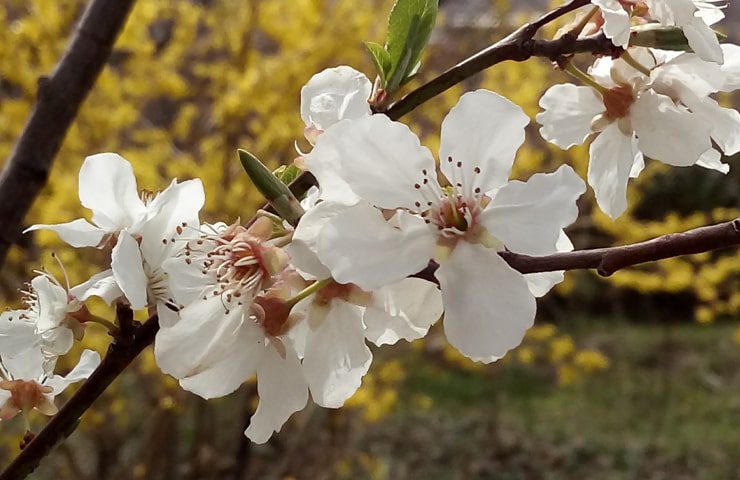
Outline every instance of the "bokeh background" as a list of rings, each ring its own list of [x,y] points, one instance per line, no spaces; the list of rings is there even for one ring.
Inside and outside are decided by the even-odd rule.
[[[606,280],[589,271],[568,272],[565,282],[539,303],[537,323],[521,346],[495,365],[483,366],[467,361],[448,346],[438,328],[423,341],[375,350],[373,368],[348,406],[335,412],[311,407],[298,414],[265,446],[250,445],[242,433],[256,403],[254,384],[248,383],[230,397],[206,402],[179,389],[175,381],[160,374],[149,351],[142,356],[96,404],[67,442],[57,448],[32,478],[41,479],[573,479],[740,479],[740,257],[735,250],[683,257],[621,271]],[[58,223],[85,215],[77,199],[77,172],[86,154],[117,151],[133,163],[141,189],[159,191],[173,178],[201,177],[208,193],[204,221],[247,219],[261,202],[236,161],[235,148],[247,148],[274,167],[292,161],[296,139],[305,150],[298,108],[300,87],[317,71],[344,63],[372,75],[372,65],[363,50],[362,40],[383,41],[391,0],[139,0],[108,63],[66,138],[47,186],[28,219],[29,223]],[[740,162],[734,157],[728,176],[698,168],[667,168],[653,161],[629,189],[630,210],[614,223],[596,209],[591,190],[580,201],[580,219],[568,231],[578,249],[623,244],[740,216]],[[0,5],[0,162],[7,158],[32,107],[39,75],[48,74],[60,57],[84,5],[84,0],[1,0]],[[440,17],[416,85],[503,36],[548,5],[520,0],[443,0]],[[507,95],[534,118],[539,97],[550,84],[568,80],[542,59],[501,64],[465,82],[404,118],[434,152],[441,120],[463,92],[482,87]],[[74,284],[103,269],[106,252],[67,249],[53,234],[38,233],[14,248],[0,275],[0,296],[5,306],[18,306],[18,290],[39,267],[63,276],[50,254],[56,251]],[[587,148],[562,151],[542,141],[533,122],[514,168],[518,179],[568,163],[585,176]],[[0,463],[5,464],[17,453],[22,421],[0,423]],[[83,343],[104,352],[109,339],[92,325]],[[737,7],[730,6],[727,32],[737,26]],[[45,420],[34,416],[37,429]]]

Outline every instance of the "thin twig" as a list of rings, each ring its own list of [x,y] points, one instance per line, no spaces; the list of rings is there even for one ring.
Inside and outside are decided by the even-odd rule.
[[[543,27],[554,20],[583,6],[590,4],[589,0],[574,0],[519,28],[503,39],[459,63],[428,82],[412,91],[380,113],[384,113],[395,121],[424,103],[459,83],[494,65],[506,61],[522,62],[534,57],[542,57],[555,62],[561,56],[579,53],[587,53],[613,55],[621,50],[613,45],[602,33],[580,39],[568,34],[553,40],[544,40],[534,39],[535,34]]]
[[[0,267],[4,263],[8,250],[17,240],[20,235],[23,220],[47,181],[54,159],[82,103],[88,95],[109,57],[114,43],[126,20],[136,0],[93,0],[86,9],[74,36],[51,76],[39,78],[36,104],[0,176]]]
[[[701,227],[684,232],[668,234],[657,238],[629,245],[559,253],[538,257],[519,254],[508,251],[499,253],[511,267],[522,273],[535,273],[565,270],[588,269],[596,269],[599,275],[607,277],[621,269],[643,263],[685,255],[701,253],[724,248],[740,246],[740,217],[734,220],[710,226]],[[438,266],[433,261],[429,266],[414,276],[436,282],[434,274]]]
[[[117,312],[119,316],[119,324],[132,324],[127,337],[117,336],[111,344],[102,362],[89,378],[39,433],[0,475],[0,480],[16,480],[23,479],[33,471],[52,448],[71,434],[76,427],[81,417],[93,403],[139,354],[145,348],[152,343],[159,328],[157,315],[152,316],[141,326],[132,320],[133,312],[126,308],[119,308]]]

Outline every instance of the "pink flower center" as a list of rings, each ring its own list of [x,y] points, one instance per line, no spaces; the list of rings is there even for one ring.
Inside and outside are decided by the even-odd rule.
[[[22,380],[4,380],[0,382],[0,388],[10,392],[13,405],[19,410],[24,411],[28,411],[40,405],[46,401],[43,395],[53,393],[52,387],[42,385],[33,380],[28,381]]]
[[[623,118],[628,115],[630,109],[635,100],[633,92],[631,88],[627,86],[618,86],[610,89],[605,93],[603,95],[603,101],[606,109],[606,113],[609,118],[616,119]]]
[[[239,299],[244,295],[251,297],[256,292],[264,288],[271,277],[269,266],[264,258],[271,247],[262,244],[262,239],[255,237],[243,226],[234,224],[222,231],[206,232],[201,238],[188,242],[184,250],[185,262],[189,264],[196,263],[201,269],[201,274],[213,277],[217,283],[212,292],[213,296],[221,295],[228,304],[235,298],[239,306],[244,304]]]

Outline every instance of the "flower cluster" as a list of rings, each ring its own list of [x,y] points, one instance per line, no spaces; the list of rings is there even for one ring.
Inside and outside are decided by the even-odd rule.
[[[205,192],[200,180],[174,181],[161,193],[139,192],[132,166],[112,152],[87,157],[79,173],[79,202],[91,211],[92,222],[80,219],[57,225],[34,225],[27,230],[50,229],[71,246],[97,248],[110,253],[110,268],[71,289],[44,272],[31,282],[25,308],[0,315],[1,418],[34,408],[46,414],[54,413],[53,397],[70,383],[87,377],[101,359],[87,350],[76,368],[64,378],[53,374],[57,357],[67,354],[90,322],[107,325],[115,335],[116,325],[90,314],[84,302],[93,296],[156,314],[160,327],[153,350],[161,371],[176,378],[183,388],[207,399],[228,395],[255,375],[260,402],[245,434],[255,442],[266,442],[310,397],[320,407],[339,408],[357,391],[373,360],[371,347],[422,338],[441,317],[447,341],[467,358],[484,363],[494,362],[521,343],[536,316],[536,300],[564,279],[562,271],[523,274],[511,267],[501,253],[542,256],[574,249],[564,230],[578,218],[577,202],[587,185],[568,164],[522,181],[510,179],[517,152],[524,142],[530,120],[520,107],[493,91],[477,90],[464,94],[442,122],[438,161],[408,127],[370,109],[375,85],[361,73],[345,65],[316,74],[301,91],[301,116],[311,151],[301,154],[295,165],[314,174],[320,186],[302,200],[303,215],[295,227],[264,211],[249,223],[201,221]],[[720,106],[711,95],[736,89],[740,83],[740,53],[735,45],[720,45],[709,26],[721,13],[714,3],[656,0],[643,2],[595,0],[591,21],[624,50],[618,58],[600,58],[584,73],[567,57],[560,65],[587,85],[556,85],[543,95],[538,120],[543,138],[565,149],[591,138],[588,178],[600,207],[614,219],[625,210],[627,181],[642,170],[645,156],[676,166],[697,165],[727,173],[720,155],[740,152],[740,113]],[[695,52],[674,52],[629,46],[632,23],[667,25],[680,28]]]
[[[73,345],[75,338],[82,338],[86,322],[95,321],[82,302],[94,292],[93,283],[88,283],[72,288],[62,285],[48,273],[41,273],[33,279],[25,292],[24,302],[28,308],[3,312],[0,317],[0,419],[7,420],[21,413],[25,415],[35,409],[46,415],[54,415],[57,410],[53,399],[71,384],[87,378],[101,362],[98,352],[85,350],[74,368],[65,376],[54,373],[58,357],[67,354]]]

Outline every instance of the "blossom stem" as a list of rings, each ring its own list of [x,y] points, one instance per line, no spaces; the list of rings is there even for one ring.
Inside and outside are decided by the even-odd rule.
[[[310,285],[293,297],[286,302],[290,307],[295,305],[302,300],[311,295],[317,292],[328,285],[333,282],[333,278],[330,278],[319,280]]]
[[[603,95],[607,93],[608,89],[600,84],[592,77],[579,69],[569,61],[566,65],[564,69],[567,73],[580,80],[589,86],[593,88]]]
[[[89,317],[85,319],[85,324],[90,322],[104,326],[111,334],[116,334],[119,330],[118,326],[108,320],[94,315],[90,315]]]
[[[25,409],[23,409],[21,413],[22,418],[23,418],[25,430],[27,432],[32,432],[31,424],[30,421],[29,416],[29,412]]]
[[[645,75],[649,77],[651,73],[649,69],[641,64],[635,59],[631,55],[626,49],[621,57],[626,63]]]
[[[568,33],[574,36],[574,37],[578,37],[581,33],[588,23],[599,10],[599,8],[595,6],[579,21],[579,23],[572,28]]]

